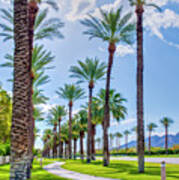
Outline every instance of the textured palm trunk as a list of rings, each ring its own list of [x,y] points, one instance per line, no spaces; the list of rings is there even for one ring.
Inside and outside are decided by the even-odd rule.
[[[87,140],[87,163],[90,163],[91,161],[92,156],[91,158],[92,149],[92,131],[91,133],[92,129],[91,131],[92,124],[91,119],[92,121],[92,97],[93,83],[90,83],[89,86],[89,96],[88,111],[88,125]]]
[[[29,52],[28,19],[28,11],[27,6],[28,8],[27,0],[14,0],[14,39],[15,43],[14,60],[14,68],[13,101],[12,123],[11,126],[11,161],[10,178],[11,180],[22,179],[24,180],[27,179],[27,168],[29,160],[28,148],[29,142],[29,130],[28,126],[30,114],[29,113],[29,99],[30,77],[29,69],[30,67],[29,56]]]
[[[74,158],[76,161],[76,157],[77,145],[77,139],[75,137],[74,142]]]
[[[59,118],[59,124],[58,122],[59,128],[59,158],[62,158],[63,154],[62,152],[63,148],[61,148],[62,144],[61,139],[61,118]]]
[[[165,126],[165,146],[166,154],[168,154],[168,126]]]
[[[69,102],[69,140],[68,144],[69,142],[68,147],[69,159],[72,159],[72,109],[73,103],[71,102],[73,101]]]
[[[29,103],[30,101],[29,108],[30,112],[29,125],[30,132],[29,137],[30,135],[29,148],[29,155],[31,156],[31,160],[30,160],[28,169],[27,174],[27,178],[30,179],[31,175],[31,169],[33,161],[33,150],[35,138],[34,132],[35,124],[35,119],[33,117],[33,109],[34,109],[32,100],[33,92],[33,82],[34,76],[32,70],[32,60],[33,46],[34,30],[34,26],[36,17],[38,10],[37,4],[36,1],[30,1],[28,5],[29,17],[29,54],[30,68],[29,70],[31,74],[31,81],[30,86],[31,84],[29,95]]]
[[[95,151],[95,139],[96,129],[96,125],[94,124],[92,124],[92,130],[91,128],[92,132],[92,138],[91,136],[92,140],[92,157],[91,155],[92,159],[93,160],[97,159],[95,157],[96,152]]]
[[[54,128],[53,131],[54,135],[53,146],[53,158],[57,158],[57,124],[54,124]]]
[[[63,141],[60,142],[60,147],[61,157],[59,158],[63,158],[63,152],[64,154],[63,149]]]
[[[138,155],[138,169],[139,173],[143,173],[144,171],[144,131],[143,112],[143,12],[144,12],[142,4],[136,7],[137,21],[137,122],[138,140],[138,149],[137,147]]]
[[[109,162],[109,153],[108,136],[108,130],[110,122],[110,117],[109,100],[110,84],[111,73],[113,61],[114,54],[116,49],[116,47],[114,43],[110,43],[109,46],[108,50],[109,52],[108,69],[107,70],[106,87],[105,98],[104,117],[103,124],[103,154],[104,154],[103,163],[104,166],[108,166]]]
[[[84,155],[83,142],[84,132],[82,130],[80,133],[80,156],[81,160],[84,160]]]
[[[151,132],[153,132],[149,130],[149,140],[148,149],[150,155],[151,153]]]

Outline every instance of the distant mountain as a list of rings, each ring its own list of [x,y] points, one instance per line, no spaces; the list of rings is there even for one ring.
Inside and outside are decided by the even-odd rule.
[[[161,137],[156,135],[151,137],[151,141],[152,147],[163,147],[164,149],[165,143],[165,136],[163,136]],[[178,144],[179,144],[179,133],[175,134],[177,135],[168,135],[168,145],[169,147],[173,147],[173,145]],[[131,147],[136,147],[136,141],[132,141],[128,143],[128,147],[130,148]],[[148,147],[148,138],[146,138],[145,141],[146,147]],[[126,145],[124,143],[122,146],[121,144],[121,149],[125,148]]]

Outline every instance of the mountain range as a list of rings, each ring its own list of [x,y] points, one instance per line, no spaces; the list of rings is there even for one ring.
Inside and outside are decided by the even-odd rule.
[[[165,144],[165,135],[163,136],[159,136],[155,135],[151,137],[151,143],[152,147],[159,147],[164,148]],[[168,135],[168,147],[173,147],[173,145],[179,144],[179,133],[175,134],[177,135]],[[136,147],[136,141],[132,141],[128,143],[128,147],[130,148],[132,147]],[[146,138],[145,141],[146,147],[148,147],[148,138]],[[122,144],[120,148],[122,149],[126,147],[126,144]]]

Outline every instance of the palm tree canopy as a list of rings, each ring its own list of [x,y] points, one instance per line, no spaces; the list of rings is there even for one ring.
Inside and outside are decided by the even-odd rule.
[[[152,131],[156,128],[158,127],[155,123],[151,123],[147,125],[147,129],[150,131]]]
[[[62,123],[61,132],[61,140],[65,142],[66,141],[68,141],[69,136],[68,123],[67,122],[63,124]]]
[[[54,107],[50,110],[51,114],[53,114],[54,118],[55,117],[58,121],[60,117],[61,118],[65,116],[66,116],[67,112],[66,111],[65,106],[60,106],[58,105]]]
[[[63,88],[59,88],[59,90],[55,92],[60,96],[58,97],[60,97],[69,101],[69,102],[73,102],[79,99],[85,98],[84,97],[85,92],[80,87],[73,84],[65,84]]]
[[[89,84],[91,83],[93,84],[97,82],[95,81],[102,79],[105,73],[106,65],[104,62],[100,63],[99,59],[95,58],[94,60],[89,58],[86,58],[85,62],[79,61],[78,62],[78,66],[71,66],[70,71],[72,74],[70,76],[78,79],[78,83],[88,82]]]
[[[162,9],[155,4],[153,3],[147,3],[147,0],[129,0],[130,5],[133,6],[145,6],[143,5],[148,6],[150,6],[155,8],[159,10],[160,12],[161,10]]]
[[[130,133],[130,131],[129,130],[125,130],[124,133],[125,135],[129,135]]]
[[[43,9],[45,10],[40,11],[37,16],[35,21],[34,30],[34,40],[49,39],[53,39],[53,37],[63,38],[63,36],[60,30],[64,25],[59,18],[53,18],[47,19],[48,11],[48,9]],[[4,23],[0,23],[0,28],[2,29],[2,33],[0,33],[0,36],[2,36],[4,41],[13,40],[14,36],[13,17],[13,11],[10,7],[9,9],[0,9],[1,15],[2,13],[1,18],[6,22]]]
[[[173,120],[167,117],[165,117],[160,120],[160,121],[165,127],[169,127],[171,123],[172,124],[174,121]]]
[[[127,110],[125,106],[122,104],[127,100],[123,98],[120,93],[116,93],[116,91],[112,89],[111,88],[109,95],[109,103],[110,111],[115,119],[118,121],[125,118],[126,113],[127,115]],[[99,93],[96,95],[98,96],[93,99],[96,101],[97,101],[101,108],[102,114],[104,114],[105,97],[105,90],[103,89],[101,89]]]
[[[76,120],[77,118],[77,122],[79,126],[79,130],[83,132],[87,131],[87,125],[88,115],[87,110],[83,109],[81,110],[76,114],[75,115]]]
[[[115,135],[116,137],[121,138],[123,135],[119,132],[118,131]]]
[[[121,15],[122,13],[122,5],[120,8],[115,11],[113,9],[108,12],[104,11],[105,10],[100,10],[102,18],[100,19],[95,17],[91,15],[89,15],[89,18],[87,18],[81,21],[81,23],[87,27],[89,29],[83,33],[89,35],[89,39],[95,38],[99,38],[105,41],[112,43],[123,42],[123,43],[132,44],[133,42],[133,34],[135,29],[135,25],[134,23],[130,23],[130,20],[132,16],[132,13],[128,13],[123,16]]]

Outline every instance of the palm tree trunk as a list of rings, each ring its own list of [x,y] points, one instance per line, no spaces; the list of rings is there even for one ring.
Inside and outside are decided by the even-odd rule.
[[[87,140],[87,163],[90,163],[91,162],[91,158],[93,157],[91,157],[92,149],[92,128],[91,130],[92,126],[91,120],[92,118],[92,96],[93,84],[91,84],[93,83],[89,84],[89,97],[88,112],[88,125]]]
[[[72,159],[72,144],[71,146],[72,140],[72,109],[73,103],[71,102],[69,102],[69,140],[68,144],[69,142],[68,147],[69,159]]]
[[[165,126],[165,146],[166,154],[168,154],[168,126]]]
[[[111,73],[113,61],[113,59],[116,48],[114,43],[110,43],[109,46],[108,50],[109,52],[109,57],[107,73],[106,84],[105,101],[104,113],[103,128],[103,139],[104,137],[103,150],[104,156],[103,160],[103,164],[104,166],[108,166],[109,162],[109,154],[108,137],[108,129],[110,121],[110,117],[109,102],[110,83]]]
[[[92,141],[92,157],[91,155],[92,160],[95,160],[95,140],[96,128],[95,130],[96,126],[95,124],[92,124],[92,130],[91,128],[92,132],[92,137],[91,135]]]
[[[14,38],[15,42],[14,61],[14,68],[13,101],[12,123],[11,128],[11,161],[10,178],[11,180],[20,179],[27,179],[27,167],[29,160],[28,148],[29,142],[29,130],[28,126],[29,120],[29,97],[30,79],[29,70],[30,66],[29,59],[29,47],[28,24],[28,19],[27,0],[14,0]]]
[[[63,147],[64,144],[62,140],[60,143],[60,149],[61,147],[60,153],[61,151],[61,157],[59,158],[61,158],[65,157],[63,155],[64,152]]]
[[[32,100],[33,90],[33,82],[34,76],[32,70],[32,58],[33,46],[34,30],[34,26],[36,17],[38,10],[37,3],[34,1],[30,1],[28,5],[29,15],[29,56],[30,66],[29,70],[31,74],[31,79],[29,97],[30,106],[29,104],[30,116],[30,120],[29,118],[30,123],[29,127],[30,135],[29,133],[30,138],[29,145],[29,154],[31,157],[31,162],[29,164],[27,171],[27,178],[30,179],[31,175],[31,170],[30,170],[32,166],[33,158],[33,150],[35,137],[34,136],[35,119],[33,117],[33,104]]]
[[[84,154],[83,145],[83,140],[84,132],[81,131],[80,134],[80,152],[81,160],[85,159],[84,158]]]
[[[64,148],[61,148],[62,144],[61,139],[61,118],[59,118],[59,158],[62,158],[62,149]]]
[[[137,18],[137,122],[138,140],[138,169],[139,173],[143,173],[144,171],[144,131],[143,112],[143,11],[144,13],[143,7],[142,5],[138,5],[136,10]]]
[[[54,136],[53,149],[53,158],[57,158],[57,124],[54,124],[54,130],[53,128]]]
[[[77,139],[75,137],[74,142],[74,158],[76,161],[76,156],[77,144]]]
[[[149,143],[148,147],[149,149],[148,150],[150,155],[151,153],[151,131],[149,131]]]

